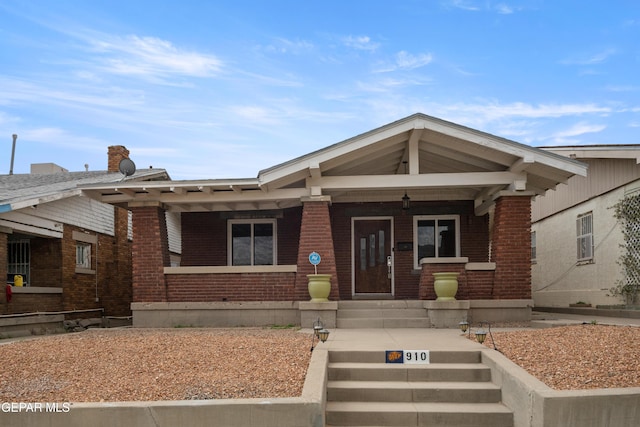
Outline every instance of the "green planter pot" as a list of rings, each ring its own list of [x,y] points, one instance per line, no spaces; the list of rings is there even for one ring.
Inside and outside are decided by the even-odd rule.
[[[331,289],[331,275],[327,274],[311,274],[307,275],[308,279],[308,288],[309,294],[311,298],[310,301],[313,302],[329,302],[328,297],[330,293]]]
[[[459,273],[455,272],[440,272],[438,273],[432,273],[435,279],[434,284],[434,289],[437,296],[437,301],[455,301],[455,296],[457,292],[458,288],[458,280],[457,280]]]

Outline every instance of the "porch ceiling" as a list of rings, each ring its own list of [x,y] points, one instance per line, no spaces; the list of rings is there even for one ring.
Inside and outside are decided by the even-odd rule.
[[[413,200],[474,200],[480,213],[491,205],[495,196],[505,191],[512,191],[522,194],[541,194],[576,174],[586,176],[586,165],[571,159],[421,114],[417,114],[260,172],[257,179],[178,181],[153,182],[106,187],[83,187],[86,194],[107,203],[129,205],[159,202],[176,211],[239,210],[276,209],[298,205],[302,196],[331,196],[333,201],[399,201],[406,190]]]

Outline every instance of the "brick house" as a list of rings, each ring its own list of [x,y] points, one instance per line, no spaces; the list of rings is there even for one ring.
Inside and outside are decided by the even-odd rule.
[[[125,177],[118,170],[121,159],[128,158],[129,152],[124,146],[110,146],[108,150],[108,170],[73,172],[51,163],[31,165],[31,173],[0,175],[0,277],[7,279],[0,293],[0,315],[11,315],[36,312],[40,313],[75,312],[97,317],[101,315],[116,316],[130,315],[130,304],[132,300],[131,219],[128,211],[84,197],[78,188],[79,184],[112,183],[169,179],[167,173],[160,169],[138,170],[133,176]],[[6,290],[8,285],[15,285],[14,278],[18,275],[22,278],[23,286],[11,286],[11,296]]]
[[[89,197],[133,211],[133,325],[152,326],[225,324],[233,310],[248,310],[236,324],[305,322],[304,311],[309,310],[306,322],[320,311],[333,309],[337,304],[308,304],[307,275],[315,272],[308,258],[312,251],[321,255],[318,273],[332,274],[330,301],[364,300],[429,301],[425,308],[439,309],[434,305],[433,272],[460,272],[457,298],[463,311],[485,307],[497,313],[504,307],[516,307],[530,315],[531,293],[530,198],[560,184],[575,174],[586,175],[586,166],[574,160],[422,114],[416,114],[260,172],[255,179],[204,180],[94,185],[82,188]],[[167,211],[181,214],[182,256],[180,266],[170,266],[165,217]]]

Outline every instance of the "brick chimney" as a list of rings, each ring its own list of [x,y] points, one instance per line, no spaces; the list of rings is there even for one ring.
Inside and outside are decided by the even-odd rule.
[[[114,146],[108,146],[108,172],[119,172],[119,165],[122,159],[129,158],[129,151],[124,146],[120,145]]]

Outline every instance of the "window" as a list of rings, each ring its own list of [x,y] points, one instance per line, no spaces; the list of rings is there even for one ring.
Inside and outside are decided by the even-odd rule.
[[[91,243],[82,243],[78,242],[76,246],[76,269],[91,269]]]
[[[536,232],[534,231],[532,232],[531,233],[531,261],[532,263],[536,263],[537,249],[536,236]]]
[[[94,244],[97,251],[98,246],[98,238],[97,234],[90,234],[86,232],[77,231],[73,231],[72,236],[76,243],[76,265],[75,269],[76,273],[87,274],[95,274],[95,270],[92,270],[92,247]],[[97,258],[97,252],[96,253]]]
[[[592,261],[594,253],[593,241],[593,216],[591,212],[577,217],[577,262]]]
[[[229,264],[234,266],[253,265],[274,265],[276,257],[276,220],[231,220],[229,223]]]
[[[8,250],[7,281],[12,283],[15,275],[21,275],[23,278],[23,282],[24,286],[30,283],[30,243],[29,239],[21,239],[17,240],[9,240],[7,246]]]
[[[414,268],[419,269],[420,267],[419,261],[424,258],[435,258],[456,257],[460,255],[459,242],[459,216],[455,215],[447,216],[418,216],[414,217],[414,242],[417,242],[414,251]]]

